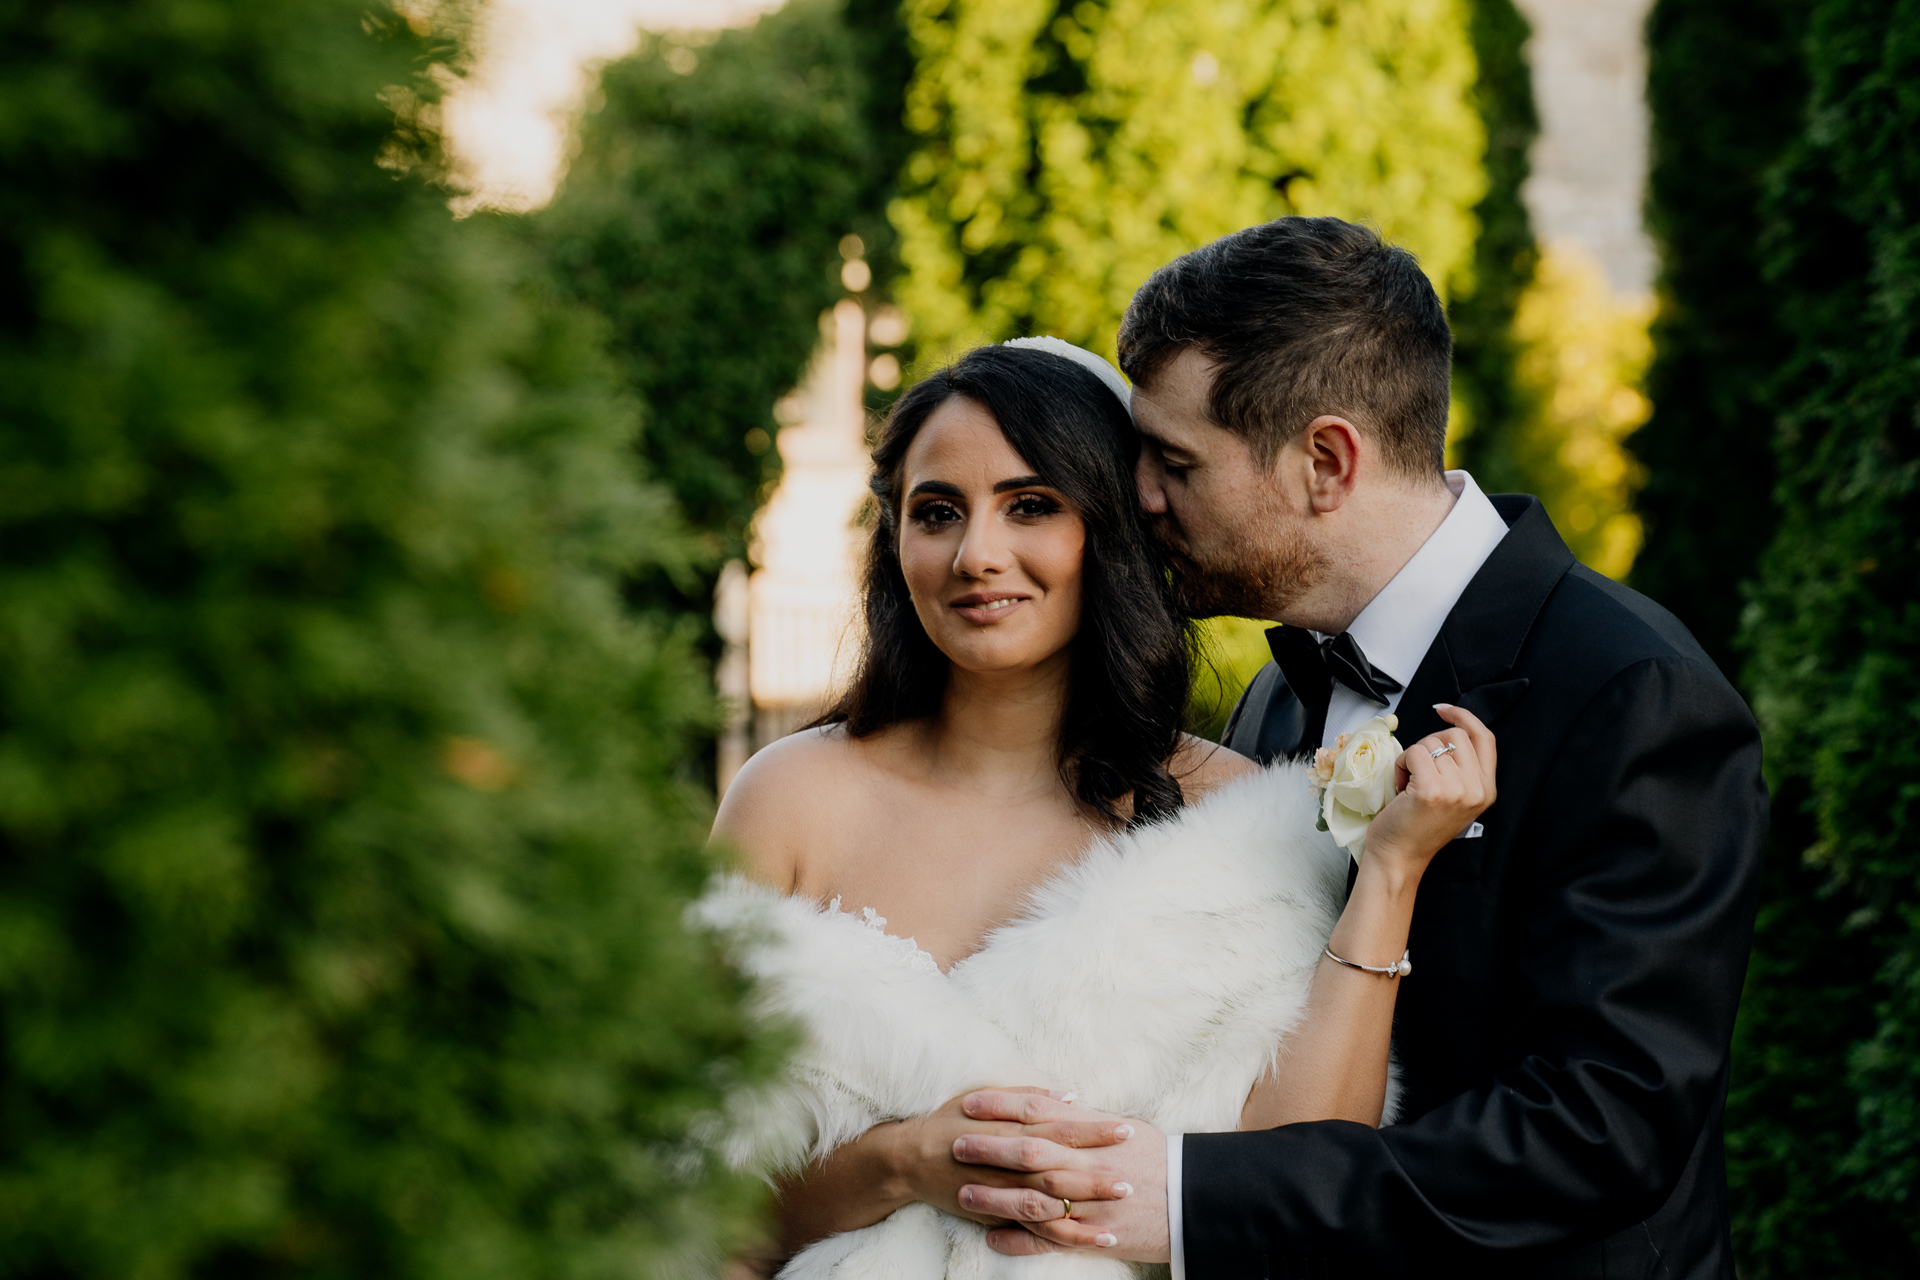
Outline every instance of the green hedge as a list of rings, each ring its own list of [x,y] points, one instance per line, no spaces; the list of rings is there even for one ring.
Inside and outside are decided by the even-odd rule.
[[[1859,1238],[1841,1238],[1851,1258],[1903,1275],[1920,1269],[1920,852],[1920,474],[1920,92],[1920,5],[1910,0],[1822,0],[1812,8],[1804,45],[1810,88],[1804,130],[1770,178],[1764,203],[1766,272],[1791,353],[1769,390],[1776,411],[1777,527],[1748,606],[1749,683],[1767,736],[1771,770],[1813,831],[1801,858],[1850,909],[1838,932],[1810,944],[1849,951],[1865,983],[1873,1030],[1838,1063],[1855,1098],[1856,1128],[1837,1170],[1886,1253],[1867,1257]]]
[[[1633,442],[1651,470],[1642,501],[1650,538],[1634,580],[1680,613],[1719,657],[1744,657],[1743,682],[1764,724],[1775,834],[1737,1043],[1727,1130],[1735,1237],[1743,1277],[1906,1276],[1920,1269],[1920,1074],[1920,973],[1915,892],[1920,886],[1920,757],[1912,728],[1920,719],[1920,559],[1914,488],[1920,469],[1920,342],[1916,342],[1916,209],[1920,209],[1920,98],[1920,7],[1908,0],[1662,0],[1649,25],[1655,134],[1651,216],[1665,259],[1651,422]]]
[[[715,1173],[692,1134],[762,1051],[741,1032],[734,985],[680,929],[679,910],[703,878],[700,802],[671,779],[707,694],[682,640],[623,612],[621,579],[688,553],[671,499],[634,465],[635,413],[599,354],[595,325],[537,299],[520,245],[489,218],[454,224],[432,183],[435,141],[408,122],[455,50],[365,0],[74,0],[0,8],[0,1274],[115,1279],[199,1276],[626,1277],[705,1258],[758,1193]]]

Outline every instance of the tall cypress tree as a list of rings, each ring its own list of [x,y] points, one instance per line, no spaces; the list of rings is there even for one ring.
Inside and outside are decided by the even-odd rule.
[[[1531,28],[1510,0],[1473,0],[1469,7],[1469,30],[1479,71],[1472,96],[1485,124],[1487,190],[1474,211],[1479,227],[1468,284],[1456,291],[1448,306],[1455,337],[1454,388],[1466,430],[1456,447],[1458,460],[1488,492],[1528,491],[1531,487],[1512,447],[1512,433],[1531,410],[1516,379],[1517,348],[1512,323],[1522,295],[1533,278],[1539,254],[1521,190],[1529,172],[1529,152],[1539,130],[1530,70],[1524,55]]]
[[[681,643],[622,609],[621,578],[686,552],[671,498],[638,472],[634,410],[603,363],[594,325],[534,297],[522,251],[490,219],[450,220],[420,106],[456,50],[367,0],[77,0],[0,8],[0,1271],[19,1276],[608,1276],[698,1261],[754,1193],[714,1172],[694,1134],[756,1052],[735,1017],[737,991],[678,919],[703,877],[699,803],[673,780],[689,727],[707,712],[701,681]]]
[[[1811,835],[1800,860],[1849,911],[1831,935],[1801,938],[1808,968],[1843,948],[1873,1026],[1841,1063],[1855,1102],[1850,1144],[1830,1176],[1866,1229],[1838,1237],[1853,1273],[1913,1274],[1920,1264],[1920,919],[1913,905],[1920,870],[1920,631],[1920,259],[1920,154],[1912,144],[1920,129],[1920,5],[1911,0],[1820,0],[1811,9],[1804,45],[1810,93],[1803,128],[1767,185],[1762,246],[1778,324],[1789,340],[1787,357],[1768,390],[1776,415],[1777,529],[1760,563],[1745,638],[1753,654],[1748,677],[1788,822]],[[1807,1216],[1820,1223],[1832,1210],[1795,1186]],[[1838,1054],[1841,1046],[1783,1042],[1790,1052]]]
[[[1727,1125],[1735,1236],[1743,1276],[1909,1275],[1920,1263],[1912,1194],[1917,1165],[1915,923],[1906,905],[1920,874],[1911,833],[1920,763],[1907,733],[1883,730],[1918,715],[1914,502],[1916,374],[1910,229],[1920,195],[1910,146],[1920,16],[1913,4],[1862,0],[1662,0],[1649,25],[1655,163],[1649,216],[1665,258],[1651,422],[1632,443],[1651,468],[1643,501],[1649,541],[1634,580],[1680,614],[1723,663],[1747,657],[1741,674],[1767,734],[1775,832],[1737,1043]]]
[[[1790,347],[1761,260],[1762,197],[1769,174],[1804,123],[1807,74],[1801,41],[1811,0],[1658,0],[1647,23],[1652,125],[1648,223],[1661,254],[1655,357],[1648,379],[1654,415],[1630,443],[1648,469],[1639,503],[1647,537],[1631,581],[1675,612],[1730,675],[1742,675],[1735,639],[1743,582],[1750,580],[1777,515],[1773,506],[1775,410],[1766,390]],[[1802,807],[1805,789],[1776,774],[1773,828],[1754,948],[1736,1037],[1726,1136],[1735,1243],[1743,1268],[1758,1276],[1828,1275],[1849,1267],[1849,1242],[1872,1237],[1878,1226],[1851,1201],[1839,1170],[1855,1133],[1852,1095],[1845,1082],[1844,1047],[1869,1032],[1872,1014],[1860,968],[1831,949],[1853,907],[1801,856],[1813,841]]]
[[[1763,390],[1786,356],[1788,341],[1761,269],[1761,195],[1766,177],[1802,123],[1807,80],[1799,46],[1811,0],[1658,0],[1648,22],[1648,98],[1652,119],[1648,226],[1661,255],[1654,360],[1647,379],[1653,415],[1628,443],[1647,471],[1637,502],[1646,538],[1631,583],[1675,612],[1727,672],[1738,669],[1732,646],[1741,607],[1740,583],[1749,578],[1772,527],[1772,415]]]

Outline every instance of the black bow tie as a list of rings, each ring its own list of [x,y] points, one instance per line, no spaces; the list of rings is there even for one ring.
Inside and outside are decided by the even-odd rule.
[[[1267,634],[1271,651],[1291,687],[1304,706],[1325,705],[1334,680],[1372,702],[1386,706],[1391,694],[1403,689],[1401,683],[1385,673],[1373,669],[1357,643],[1345,632],[1318,642],[1308,629],[1292,626],[1270,629]]]

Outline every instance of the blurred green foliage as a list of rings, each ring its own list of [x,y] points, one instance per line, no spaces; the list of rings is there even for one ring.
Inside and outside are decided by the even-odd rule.
[[[1521,190],[1530,171],[1529,152],[1539,128],[1525,45],[1532,32],[1511,0],[1470,0],[1468,29],[1477,65],[1471,100],[1483,120],[1487,190],[1473,211],[1478,227],[1470,267],[1449,298],[1449,318],[1455,338],[1453,417],[1449,432],[1450,464],[1468,469],[1486,492],[1532,491],[1507,445],[1510,434],[1529,412],[1515,375],[1519,354],[1512,330],[1514,315],[1539,255]]]
[[[843,295],[841,238],[852,233],[876,249],[887,239],[883,195],[891,178],[888,121],[899,117],[882,68],[890,22],[865,27],[849,21],[844,0],[793,0],[748,28],[713,33],[650,37],[639,53],[607,67],[595,105],[579,126],[579,149],[555,204],[528,220],[562,294],[604,316],[618,369],[647,412],[642,451],[658,477],[675,491],[695,528],[709,535],[710,558],[744,555],[747,525],[776,470],[774,403],[798,381],[821,337],[818,316]]]
[[[1763,396],[1766,385],[1787,354],[1788,339],[1777,323],[1774,297],[1761,272],[1761,194],[1767,175],[1804,121],[1807,75],[1799,44],[1812,0],[1658,0],[1648,20],[1648,99],[1653,118],[1647,223],[1661,259],[1653,359],[1647,378],[1652,417],[1627,443],[1648,471],[1635,505],[1645,525],[1645,544],[1631,581],[1675,613],[1727,672],[1736,670],[1733,642],[1741,606],[1740,591],[1772,529],[1772,413]]]
[[[673,778],[690,730],[711,713],[684,638],[626,613],[620,583],[642,568],[684,566],[692,544],[667,493],[643,479],[633,448],[637,415],[601,353],[599,323],[547,301],[521,244],[491,218],[451,221],[420,107],[459,50],[365,0],[73,0],[0,8],[0,1274],[154,1280],[177,1276],[620,1277],[700,1265],[760,1192],[715,1171],[693,1135],[766,1051],[742,1032],[734,983],[680,927],[679,911],[703,881],[702,801]]]
[[[1194,679],[1188,702],[1186,731],[1219,742],[1233,709],[1243,691],[1272,657],[1265,633],[1275,625],[1272,621],[1234,617],[1219,617],[1201,620],[1195,629]]]
[[[908,0],[902,5],[918,68],[907,92],[906,121],[917,141],[892,207],[903,271],[897,295],[919,328],[921,357],[941,361],[958,349],[1022,334],[1051,334],[1111,354],[1119,317],[1137,286],[1165,261],[1223,234],[1288,213],[1333,214],[1369,221],[1417,253],[1443,294],[1471,258],[1475,233],[1472,211],[1486,189],[1481,120],[1467,99],[1475,70],[1464,10],[1456,0],[1372,0],[1335,6],[1316,0],[1257,0],[1233,6],[1164,4],[1156,0]]]
[[[1516,357],[1513,366],[1515,414],[1502,424],[1490,458],[1494,483],[1511,475],[1521,490],[1539,496],[1561,535],[1582,563],[1617,579],[1625,577],[1641,545],[1642,524],[1632,505],[1642,470],[1623,447],[1624,438],[1645,421],[1651,408],[1641,389],[1651,350],[1649,328],[1653,307],[1650,299],[1623,298],[1615,293],[1598,262],[1577,243],[1547,244],[1536,256],[1533,275],[1518,300],[1509,331]]]
[[[1680,614],[1719,658],[1745,652],[1744,684],[1762,721],[1774,794],[1774,834],[1729,1097],[1728,1157],[1740,1273],[1756,1280],[1812,1275],[1907,1276],[1920,1269],[1920,936],[1913,891],[1920,882],[1920,754],[1912,734],[1920,713],[1920,550],[1914,489],[1920,461],[1920,352],[1915,326],[1920,257],[1912,227],[1920,196],[1919,7],[1907,0],[1662,0],[1649,23],[1655,138],[1651,218],[1664,258],[1652,421],[1632,442],[1651,472],[1641,499],[1649,540],[1634,580]]]
[[[1641,525],[1632,503],[1640,472],[1621,440],[1644,421],[1649,407],[1640,389],[1650,351],[1644,302],[1616,297],[1596,264],[1574,244],[1538,246],[1521,194],[1538,125],[1525,49],[1530,26],[1509,0],[1472,0],[1469,26],[1479,70],[1473,97],[1486,125],[1488,190],[1475,211],[1480,228],[1472,264],[1449,303],[1456,338],[1454,411],[1449,454],[1487,491],[1535,493],[1578,558],[1616,579],[1626,574],[1640,546]]]

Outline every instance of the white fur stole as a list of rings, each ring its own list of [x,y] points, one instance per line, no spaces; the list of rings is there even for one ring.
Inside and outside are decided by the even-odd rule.
[[[1104,839],[1032,894],[1026,912],[945,973],[909,939],[890,937],[870,908],[862,919],[729,876],[695,906],[696,919],[731,936],[738,962],[757,982],[757,1015],[799,1027],[803,1041],[780,1085],[739,1100],[728,1156],[743,1167],[793,1169],[882,1122],[924,1114],[971,1087],[1027,1085],[1072,1089],[1089,1108],[1142,1118],[1175,1133],[1236,1129],[1245,1099],[1302,1016],[1311,976],[1344,900],[1347,855],[1315,828],[1315,801],[1297,765],[1284,764],[1224,787],[1170,819]],[[875,1225],[820,1241],[798,1255],[781,1275],[801,1280],[960,1280],[1127,1277],[1129,1264],[1083,1253],[1011,1259],[990,1252],[977,1225],[916,1203]]]

